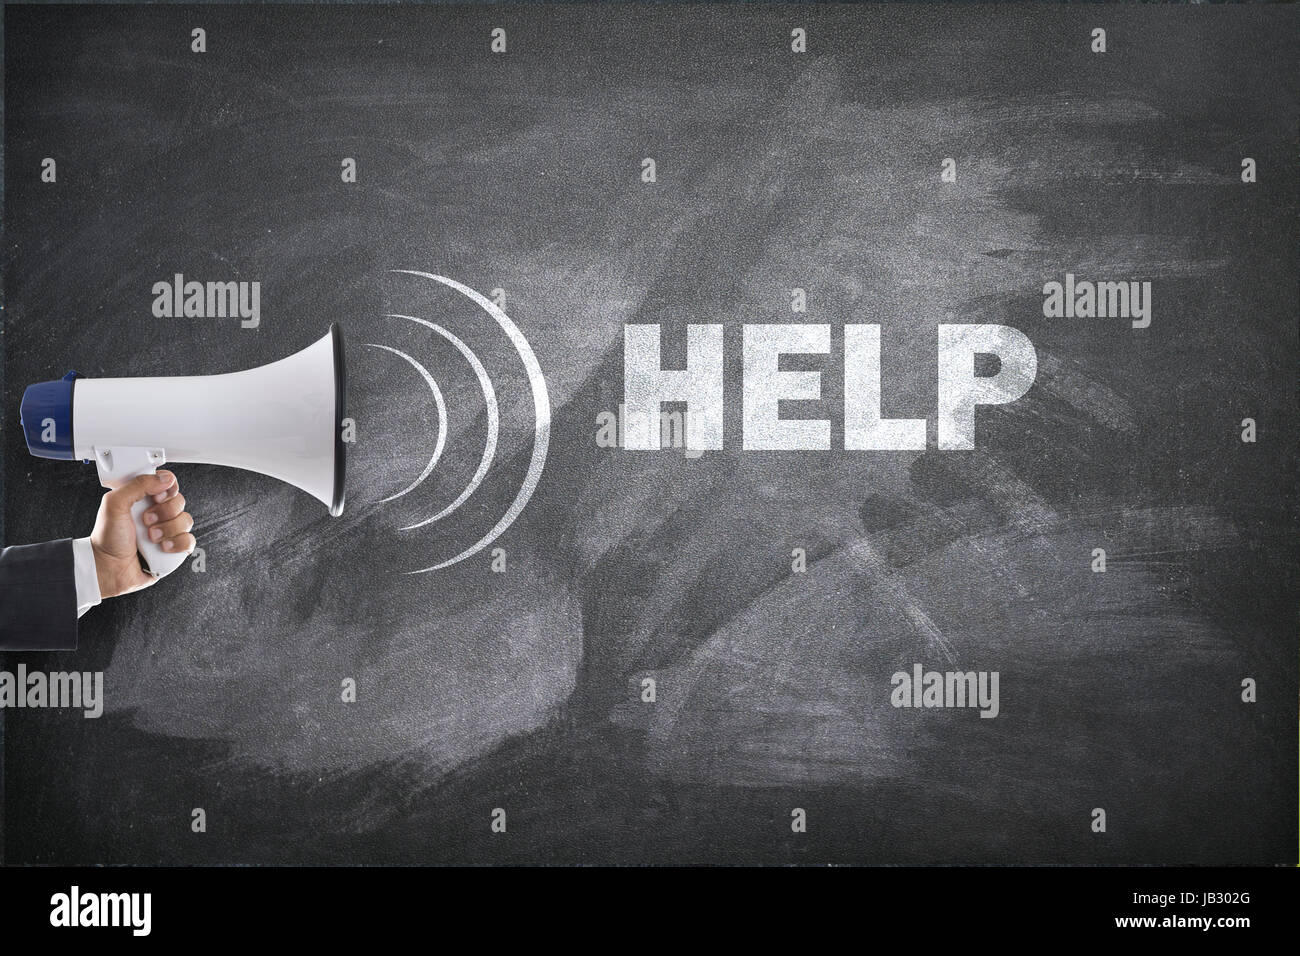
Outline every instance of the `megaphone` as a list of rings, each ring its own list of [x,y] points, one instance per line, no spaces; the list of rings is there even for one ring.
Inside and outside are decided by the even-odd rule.
[[[43,458],[94,461],[102,486],[112,489],[141,474],[151,474],[167,461],[224,465],[263,473],[298,487],[327,505],[332,516],[343,513],[347,465],[341,425],[346,415],[346,376],[342,334],[336,322],[322,339],[287,358],[246,371],[202,376],[85,379],[70,371],[62,380],[29,385],[21,401],[20,420],[29,452]],[[187,559],[187,552],[166,552],[149,539],[140,516],[151,502],[146,498],[132,506],[139,551],[150,573],[161,578]]]

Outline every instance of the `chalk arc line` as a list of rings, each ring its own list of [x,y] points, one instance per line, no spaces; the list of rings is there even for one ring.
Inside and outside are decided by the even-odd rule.
[[[430,459],[418,477],[405,489],[382,499],[380,503],[387,503],[400,498],[420,486],[436,466],[444,450],[448,430],[446,406],[443,394],[435,379],[431,375],[415,358],[400,350],[383,344],[366,343],[368,347],[384,350],[397,355],[412,365],[422,377],[430,389],[437,409],[438,419],[438,431],[435,447]]]
[[[462,353],[477,376],[483,393],[487,415],[487,434],[483,452],[475,472],[467,486],[453,502],[437,514],[399,529],[405,531],[419,528],[442,519],[460,507],[480,485],[487,475],[495,455],[499,432],[499,413],[494,387],[481,360],[467,344],[453,333],[436,323],[415,316],[388,313],[386,317],[409,320],[429,328],[445,338]]]
[[[523,333],[498,305],[473,289],[447,277],[413,270],[392,270],[393,272],[425,278],[442,284],[459,292],[474,302],[494,319],[516,348],[528,379],[534,402],[535,421],[534,442],[527,472],[519,491],[508,509],[488,533],[472,545],[452,558],[429,567],[404,573],[417,574],[439,570],[459,562],[481,551],[504,533],[522,512],[539,484],[547,456],[551,423],[551,408],[545,378],[535,354]]]

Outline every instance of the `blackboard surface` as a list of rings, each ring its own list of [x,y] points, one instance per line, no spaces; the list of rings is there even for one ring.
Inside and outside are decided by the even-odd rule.
[[[100,491],[89,467],[28,457],[15,424],[24,385],[53,377],[221,373],[272,362],[343,325],[358,435],[341,519],[298,490],[249,472],[177,465],[207,564],[86,614],[75,654],[6,656],[4,666],[105,671],[105,716],[23,710],[4,714],[4,851],[7,862],[1294,862],[1296,829],[1297,10],[1259,8],[927,7],[98,7],[5,8],[5,542],[88,534]],[[683,361],[688,323],[726,324],[728,447],[696,457],[601,446],[597,418],[622,400],[624,324],[661,323],[666,367]],[[830,323],[835,345],[821,360],[823,401],[784,408],[785,415],[832,420],[832,452],[741,451],[741,325],[773,322]],[[974,451],[935,448],[936,326],[946,322],[1009,324],[1029,336],[1040,360],[1033,389],[1015,404],[978,410]],[[886,417],[930,417],[928,451],[842,451],[843,324],[881,325]],[[452,556],[492,527],[521,487],[533,447],[532,399],[517,353],[480,308],[449,289],[393,269],[435,272],[502,299],[543,367],[553,411],[546,471],[524,513],[491,550],[437,572],[404,575]],[[1000,715],[891,707],[891,675],[913,667],[1000,673]],[[1152,320],[1044,318],[1042,287],[1066,277],[1152,282]],[[174,277],[260,283],[260,321],[154,316],[152,286]],[[474,349],[495,383],[501,421],[496,463],[476,492],[445,521],[403,531],[449,504],[474,474],[488,429],[476,375],[450,341],[388,312],[434,319]],[[405,351],[435,373],[448,403],[447,450],[426,483],[392,502],[432,456],[438,416],[416,368],[371,343]]]

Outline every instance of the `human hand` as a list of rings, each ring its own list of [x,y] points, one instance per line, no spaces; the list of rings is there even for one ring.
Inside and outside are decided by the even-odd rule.
[[[131,514],[131,505],[149,496],[154,503],[141,514],[150,538],[165,551],[192,551],[197,543],[192,533],[193,519],[184,509],[186,503],[174,474],[164,470],[152,475],[139,476],[108,492],[103,496],[94,528],[90,536],[101,597],[105,599],[138,590],[153,584],[157,579],[143,570],[138,556],[135,524]]]

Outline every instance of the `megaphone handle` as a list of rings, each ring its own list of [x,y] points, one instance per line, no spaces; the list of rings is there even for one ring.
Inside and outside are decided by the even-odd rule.
[[[158,466],[165,464],[165,455],[161,449],[125,448],[96,449],[95,458],[102,486],[109,488],[115,488],[140,475],[156,473]],[[130,509],[135,528],[138,551],[146,564],[148,572],[157,578],[168,575],[182,564],[190,555],[189,551],[173,552],[165,551],[148,537],[148,529],[142,521],[143,513],[153,502],[147,497],[134,503]]]
[[[172,552],[164,551],[159,545],[148,538],[148,530],[142,519],[143,512],[153,503],[151,499],[146,498],[134,503],[131,507],[131,513],[135,526],[138,549],[147,566],[147,571],[155,577],[162,577],[169,574],[185,562],[190,555],[188,551]]]

